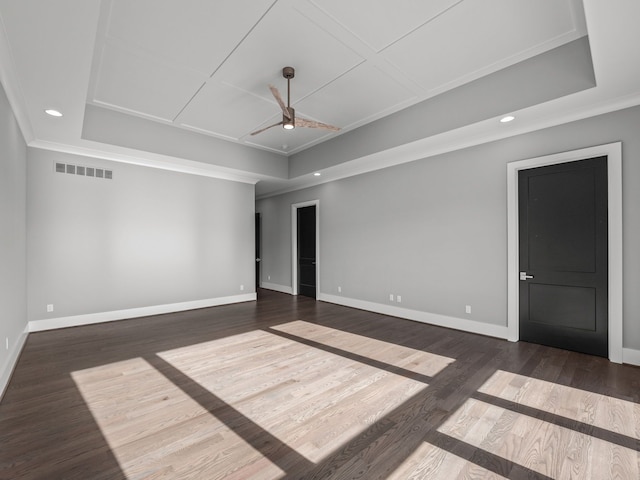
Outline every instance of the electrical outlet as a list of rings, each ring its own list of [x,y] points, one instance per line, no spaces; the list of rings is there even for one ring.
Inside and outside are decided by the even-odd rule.
[[[402,300],[401,295],[397,295],[396,299],[397,303],[401,303]]]
[[[389,299],[392,303],[394,300],[394,295],[392,294],[389,295]]]
[[[52,304],[47,304],[46,308],[47,312],[53,312],[54,310],[54,305]]]
[[[269,280],[271,280],[271,276],[269,274],[268,279]]]
[[[341,293],[342,289],[341,291],[341,286],[338,286],[337,289],[338,289],[338,293]]]
[[[467,314],[471,314],[471,307],[470,305],[466,305],[465,308],[465,313]]]
[[[244,285],[240,285],[240,290],[243,291],[244,291]]]
[[[6,346],[6,350],[9,350],[9,339],[10,338],[6,337],[6,341],[5,342]]]

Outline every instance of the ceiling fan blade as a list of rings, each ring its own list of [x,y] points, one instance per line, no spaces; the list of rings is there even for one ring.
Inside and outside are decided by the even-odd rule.
[[[317,128],[329,130],[334,131],[338,131],[341,129],[335,126],[298,117],[296,117],[295,122],[295,126],[298,127]]]
[[[271,84],[270,83],[269,88],[274,97],[281,108],[283,112],[283,114],[287,119],[291,119],[290,113],[289,113],[283,100],[277,88]]]
[[[253,132],[250,134],[251,136],[256,135],[269,129],[276,126],[284,124],[283,123],[282,121],[266,127]]]

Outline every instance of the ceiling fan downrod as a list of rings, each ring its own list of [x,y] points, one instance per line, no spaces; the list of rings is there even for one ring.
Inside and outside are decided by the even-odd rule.
[[[287,79],[287,106],[286,108],[290,118],[287,119],[283,114],[283,128],[290,130],[295,128],[295,113],[294,109],[290,105],[290,81],[295,75],[295,71],[293,67],[288,66],[283,68],[282,75],[283,73],[283,77]]]

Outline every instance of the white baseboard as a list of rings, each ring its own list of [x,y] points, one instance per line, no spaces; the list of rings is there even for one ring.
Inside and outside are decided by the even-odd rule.
[[[13,372],[26,341],[29,332],[28,325],[27,325],[24,330],[16,340],[9,352],[9,355],[5,363],[0,371],[0,400],[1,400],[8,385]]]
[[[631,349],[627,348],[623,348],[623,355],[622,363],[633,365],[640,366],[640,350]]]
[[[287,286],[270,283],[263,282],[260,286],[262,288],[280,292],[282,293],[293,294],[293,290],[291,286]]]
[[[438,326],[504,339],[508,339],[508,330],[506,326],[495,325],[459,318],[409,309],[366,301],[321,293],[318,295],[318,300],[373,312],[402,318]]]
[[[40,320],[29,321],[29,332],[35,332],[77,326],[155,315],[223,305],[251,301],[255,301],[257,297],[256,293],[246,294],[170,304],[113,311],[62,317]]]

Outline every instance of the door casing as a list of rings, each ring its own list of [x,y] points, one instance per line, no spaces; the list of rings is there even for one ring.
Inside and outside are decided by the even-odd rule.
[[[297,232],[298,228],[297,221],[297,210],[300,208],[315,205],[316,209],[316,294],[316,298],[318,298],[320,294],[320,268],[321,264],[320,259],[320,225],[319,221],[320,215],[320,200],[312,200],[304,202],[292,204],[291,216],[292,220],[292,292],[293,295],[299,295],[298,280],[298,245]]]
[[[508,224],[507,261],[508,271],[508,306],[507,319],[508,341],[519,341],[519,300],[518,296],[519,284],[518,216],[518,171],[527,169],[607,155],[608,193],[608,314],[609,360],[616,363],[623,363],[623,353],[622,264],[622,149],[621,142],[614,143],[507,163]]]

